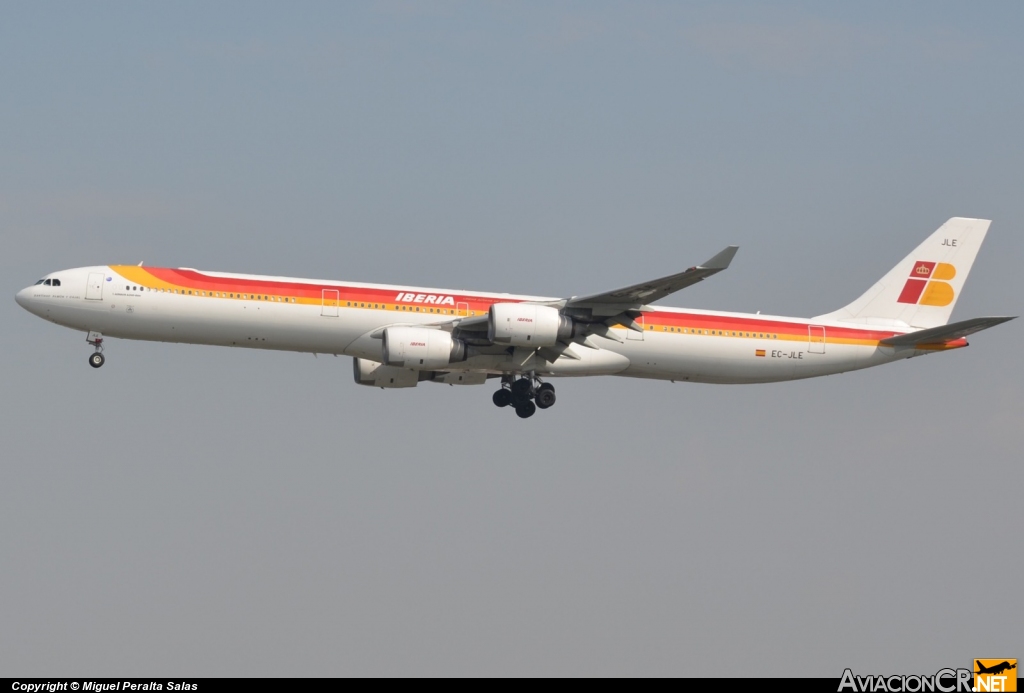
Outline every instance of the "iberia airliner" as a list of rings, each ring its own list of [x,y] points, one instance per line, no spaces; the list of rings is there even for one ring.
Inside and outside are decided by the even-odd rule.
[[[858,299],[834,312],[809,319],[663,307],[654,303],[727,268],[738,248],[731,245],[706,262],[669,276],[607,292],[562,298],[502,294],[123,265],[87,267],[51,273],[18,293],[15,300],[29,312],[60,325],[86,332],[94,369],[104,365],[103,348],[107,337],[352,356],[356,383],[383,388],[415,387],[420,381],[477,386],[492,378],[501,383],[492,400],[525,418],[556,403],[551,377],[609,375],[705,383],[763,383],[829,375],[967,346],[966,336],[1013,318],[987,317],[949,323],[951,313],[991,221],[953,217]]]

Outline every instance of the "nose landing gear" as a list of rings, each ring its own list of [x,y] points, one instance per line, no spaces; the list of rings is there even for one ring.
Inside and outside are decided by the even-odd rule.
[[[105,358],[102,353],[103,349],[102,345],[103,339],[102,334],[95,332],[90,332],[87,337],[87,343],[95,347],[95,352],[89,356],[88,363],[94,368],[99,368],[105,364]]]
[[[512,406],[519,417],[524,419],[533,416],[538,409],[547,409],[554,405],[556,399],[554,386],[549,383],[542,383],[534,376],[523,376],[517,379],[510,375],[502,377],[502,388],[494,393],[492,400],[496,406],[501,407]]]

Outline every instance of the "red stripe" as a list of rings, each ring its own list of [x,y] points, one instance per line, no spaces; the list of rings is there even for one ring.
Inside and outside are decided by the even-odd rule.
[[[395,287],[380,289],[296,282],[209,276],[193,270],[149,267],[145,269],[152,275],[167,283],[193,290],[274,295],[321,300],[323,289],[338,290],[342,301],[393,304],[399,292],[443,296],[451,296],[457,304],[468,304],[471,311],[484,312],[494,303],[510,301],[504,297],[463,296],[442,291],[433,292]],[[806,338],[808,325],[777,320],[764,320],[752,317],[742,317],[650,311],[643,314],[647,323],[674,327],[756,333],[769,333]],[[878,340],[893,336],[896,332],[869,329],[826,327],[826,333],[829,338]],[[904,301],[901,294],[900,302],[916,303],[926,283],[922,280],[910,279],[904,290],[904,295],[912,283],[920,285],[910,301]],[[401,300],[401,303],[424,308],[439,307],[439,304],[413,303]],[[457,307],[449,304],[444,304],[449,310]]]

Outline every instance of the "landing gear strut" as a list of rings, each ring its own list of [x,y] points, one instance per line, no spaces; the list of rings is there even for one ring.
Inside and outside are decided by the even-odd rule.
[[[502,377],[502,388],[494,393],[492,400],[496,406],[501,407],[512,406],[520,418],[528,418],[534,415],[538,409],[547,409],[554,405],[556,399],[554,386],[549,383],[542,383],[533,374],[516,378],[508,374]]]
[[[99,368],[105,364],[105,358],[102,353],[103,349],[102,345],[103,339],[102,334],[95,332],[90,332],[87,337],[87,343],[95,347],[95,351],[88,359],[89,365],[95,368]]]

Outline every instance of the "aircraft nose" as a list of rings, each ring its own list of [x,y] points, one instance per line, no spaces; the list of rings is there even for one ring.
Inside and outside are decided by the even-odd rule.
[[[16,294],[16,302],[22,307],[28,309],[29,301],[29,288],[25,288],[20,291]]]

